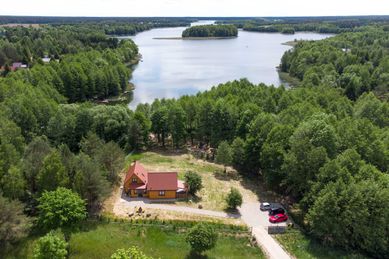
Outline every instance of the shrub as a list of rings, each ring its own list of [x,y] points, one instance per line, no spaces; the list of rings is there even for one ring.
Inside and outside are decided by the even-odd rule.
[[[111,259],[152,259],[152,257],[147,256],[141,251],[136,247],[135,246],[126,250],[124,249],[118,249],[111,257]]]
[[[236,209],[237,207],[242,205],[242,196],[240,192],[235,188],[231,188],[231,189],[226,198],[226,203],[227,201],[228,208],[232,209]]]
[[[186,237],[186,241],[191,247],[192,251],[193,251],[197,253],[201,253],[214,247],[215,247],[217,240],[217,234],[212,226],[208,224],[204,223],[199,223],[190,229]]]
[[[38,241],[34,251],[34,258],[37,259],[64,259],[66,258],[68,253],[67,248],[68,245],[64,238],[64,235],[60,232],[55,232],[53,231],[40,238]]]
[[[197,192],[203,188],[201,176],[197,173],[189,171],[185,175],[185,181],[189,188],[189,193],[193,195],[197,194],[195,193]]]
[[[86,205],[84,201],[75,193],[68,189],[60,187],[57,190],[49,192],[44,192],[42,196],[38,199],[39,203],[38,210],[39,208],[39,223],[43,228],[52,229],[56,229],[62,227],[71,227],[78,223],[86,218]]]

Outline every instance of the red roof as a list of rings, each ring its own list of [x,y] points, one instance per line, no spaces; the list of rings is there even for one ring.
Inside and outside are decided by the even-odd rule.
[[[135,161],[130,167],[127,173],[124,183],[126,183],[130,180],[133,175],[135,175],[145,184],[147,184],[148,178],[148,174],[145,168],[137,161]]]
[[[178,188],[177,172],[158,172],[152,173],[150,172],[148,176],[148,180],[147,189],[149,191],[162,191],[172,190],[176,191]]]
[[[146,184],[142,184],[132,183],[129,185],[129,189],[134,190],[146,190]]]

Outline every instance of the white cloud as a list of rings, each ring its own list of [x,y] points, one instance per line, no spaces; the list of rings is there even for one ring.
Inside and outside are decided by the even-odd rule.
[[[317,16],[340,15],[382,15],[389,14],[389,1],[385,0],[357,0],[351,1],[329,0],[324,1],[306,0],[280,0],[276,1],[250,0],[65,0],[19,0],[16,2],[11,2],[4,0],[0,0],[0,15],[31,15],[54,16]]]

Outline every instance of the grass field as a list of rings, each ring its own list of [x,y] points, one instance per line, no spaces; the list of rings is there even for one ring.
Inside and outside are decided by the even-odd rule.
[[[135,245],[139,247],[146,254],[155,258],[168,259],[198,258],[190,255],[190,247],[185,241],[185,233],[168,225],[163,228],[159,226],[136,226],[128,222],[111,222],[109,223],[95,222],[86,224],[83,230],[76,233],[72,234],[70,241],[70,254],[69,258],[74,259],[100,259],[109,258],[118,248],[128,248]],[[259,248],[250,246],[247,235],[238,236],[232,236],[220,235],[217,244],[215,248],[205,253],[205,258],[265,258]],[[19,258],[32,258],[33,247],[38,237],[34,237],[27,240],[11,251],[13,253],[4,257],[8,259]]]
[[[367,258],[361,255],[356,254],[342,250],[325,246],[321,244],[317,241],[303,234],[300,230],[296,229],[289,229],[285,234],[277,235],[275,236],[279,243],[283,245],[288,252],[297,258],[306,259],[320,258],[321,259],[358,259]]]
[[[242,179],[237,172],[232,170],[226,175],[223,173],[224,168],[223,166],[197,159],[188,154],[163,154],[152,152],[147,152],[140,154],[132,155],[128,157],[128,165],[134,160],[140,161],[148,171],[177,171],[180,179],[183,179],[186,171],[193,171],[198,173],[202,176],[204,188],[197,194],[198,197],[190,202],[178,202],[177,204],[194,207],[197,207],[200,203],[204,209],[223,211],[226,207],[225,198],[231,187],[239,189],[243,196],[245,201],[256,200],[258,195],[253,191],[255,188],[254,183],[249,182]]]

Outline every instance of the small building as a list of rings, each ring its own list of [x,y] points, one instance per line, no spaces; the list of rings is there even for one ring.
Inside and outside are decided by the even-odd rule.
[[[27,67],[27,65],[20,62],[14,62],[10,68],[11,71],[16,71],[18,69],[26,69]]]
[[[42,62],[45,63],[49,63],[51,60],[52,59],[48,57],[44,57],[43,59],[42,57]]]
[[[146,197],[150,199],[167,199],[186,198],[188,191],[187,185],[182,181],[178,180],[177,172],[149,172],[136,160],[130,167],[127,172],[125,180],[123,185],[123,189],[128,196],[133,197]]]

